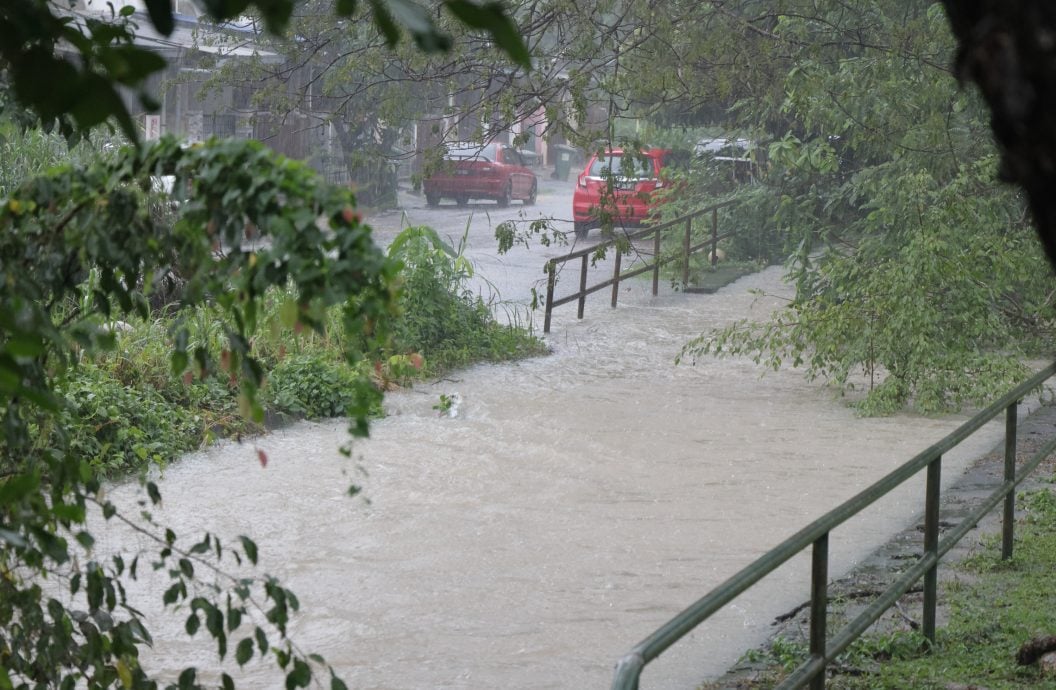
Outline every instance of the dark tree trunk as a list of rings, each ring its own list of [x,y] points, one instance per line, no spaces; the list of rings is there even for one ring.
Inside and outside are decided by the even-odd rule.
[[[1056,267],[1056,3],[1052,0],[942,0],[959,47],[956,63],[959,80],[977,83],[991,112],[992,129],[1001,154],[1001,178],[1025,190],[1037,230],[1052,265]]]

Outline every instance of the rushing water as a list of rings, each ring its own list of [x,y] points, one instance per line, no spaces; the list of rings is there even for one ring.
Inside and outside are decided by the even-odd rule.
[[[264,570],[280,576],[300,596],[303,612],[291,629],[304,648],[322,653],[355,688],[597,688],[609,685],[614,660],[663,622],[778,542],[953,429],[961,418],[928,419],[911,415],[862,420],[824,386],[807,384],[796,371],[765,374],[749,361],[728,358],[675,367],[673,361],[684,341],[704,329],[775,308],[780,299],[754,297],[749,288],[782,294],[779,269],[767,269],[710,296],[667,294],[653,299],[639,282],[626,288],[617,311],[595,297],[582,321],[574,319],[574,305],[555,312],[551,355],[514,364],[476,367],[445,380],[388,395],[388,416],[374,424],[371,439],[355,443],[351,460],[336,451],[347,439],[343,425],[302,423],[243,445],[224,445],[189,457],[167,470],[159,484],[166,501],[156,517],[190,540],[207,528],[229,540],[245,532],[258,540]],[[648,668],[642,687],[687,688],[725,669],[744,649],[765,637],[772,617],[807,598],[805,555],[739,599]],[[834,577],[907,522],[923,494],[923,479],[832,535]],[[155,625],[158,643],[149,668],[170,672],[191,663],[209,667],[208,646],[182,639],[182,615]],[[945,477],[956,475],[956,466],[992,445],[999,429],[994,428],[947,461]],[[438,395],[458,393],[462,401],[456,417],[437,417]],[[279,687],[280,680],[251,663],[249,687]],[[135,487],[118,487],[113,495],[131,505]],[[349,483],[361,484],[366,500],[344,495]],[[271,461],[262,469],[254,451],[264,449]],[[142,584],[160,588],[163,577]]]

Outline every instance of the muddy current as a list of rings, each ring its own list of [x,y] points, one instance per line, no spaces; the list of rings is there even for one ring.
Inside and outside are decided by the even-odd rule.
[[[647,282],[624,285],[617,310],[595,295],[580,322],[572,304],[555,312],[550,355],[511,364],[478,366],[433,383],[387,395],[387,417],[374,423],[370,440],[354,442],[350,459],[337,452],[348,439],[343,423],[300,423],[246,443],[220,445],[167,468],[158,482],[165,502],[155,516],[189,541],[208,529],[228,541],[250,533],[261,548],[260,570],[277,575],[298,594],[303,608],[290,630],[302,648],[322,653],[355,688],[601,688],[610,685],[614,661],[662,623],[773,546],[952,430],[964,417],[933,419],[910,415],[864,420],[829,389],[791,370],[766,373],[746,359],[711,359],[675,366],[674,359],[687,339],[711,327],[778,309],[787,290],[776,267],[732,283],[715,295],[649,294]],[[647,668],[642,688],[689,688],[721,672],[767,633],[774,617],[808,598],[809,555],[804,554],[742,596]],[[915,517],[924,492],[923,476],[832,535],[830,574],[835,578]],[[184,614],[170,615],[151,611],[157,645],[143,662],[152,670],[172,675],[188,664],[217,669],[208,644],[182,635]],[[998,441],[1000,430],[995,424],[946,459],[946,480]],[[249,687],[280,687],[281,678],[255,662],[235,674]],[[168,578],[146,574],[139,585],[158,600]],[[112,490],[118,501],[133,507],[139,488],[129,484]],[[456,399],[455,416],[438,416],[440,394]],[[135,548],[132,534],[113,537],[125,548]],[[350,483],[363,487],[358,498],[346,496]],[[265,451],[270,462],[262,468],[256,450]]]

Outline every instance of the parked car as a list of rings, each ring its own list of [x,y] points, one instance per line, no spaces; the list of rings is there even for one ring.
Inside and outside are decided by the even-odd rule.
[[[538,192],[538,179],[534,172],[526,166],[519,152],[513,147],[497,143],[482,145],[460,143],[449,146],[440,164],[424,182],[424,191],[428,206],[437,206],[442,199],[454,199],[458,205],[465,205],[470,199],[493,199],[501,206],[506,206],[513,200],[520,200],[526,205],[534,205]]]
[[[661,172],[672,152],[666,149],[648,149],[638,152],[613,149],[602,153],[596,153],[589,159],[583,172],[579,175],[573,197],[573,218],[576,237],[585,237],[591,228],[600,226],[602,218],[610,218],[616,225],[639,225],[651,215],[655,205],[651,194],[665,184]]]
[[[756,142],[743,138],[720,138],[703,139],[696,144],[695,152],[698,156],[707,157],[726,174],[728,178],[738,182],[751,182],[758,178],[757,164],[753,157],[758,154]]]

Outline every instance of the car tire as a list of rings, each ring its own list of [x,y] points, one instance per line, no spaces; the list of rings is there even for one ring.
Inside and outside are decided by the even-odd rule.
[[[535,204],[537,199],[538,191],[538,186],[537,181],[533,180],[531,188],[529,195],[523,202],[524,206],[531,206]]]
[[[577,239],[582,239],[586,238],[589,232],[589,227],[588,223],[575,221],[574,224],[574,232]]]
[[[468,203],[468,198],[469,197],[463,196],[465,195],[456,197],[456,202],[458,206],[466,206]]]
[[[440,199],[439,195],[431,194],[426,194],[426,200],[427,206],[432,207],[436,207],[439,205]]]
[[[496,200],[499,207],[507,207],[512,199],[512,182],[508,181],[505,186],[502,193]]]

